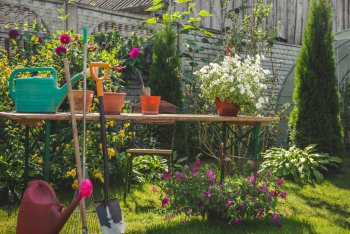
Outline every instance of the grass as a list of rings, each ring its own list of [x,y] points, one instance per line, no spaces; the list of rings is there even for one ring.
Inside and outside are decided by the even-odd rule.
[[[327,233],[350,233],[350,161],[348,158],[344,164],[343,171],[328,177],[323,183],[314,186],[308,185],[302,187],[290,182],[283,183],[287,192],[287,199],[280,204],[280,211],[285,215],[282,220],[283,228],[277,229],[271,219],[259,219],[252,221],[229,225],[223,222],[214,223],[206,222],[199,218],[193,218],[183,223],[184,216],[177,216],[170,220],[165,220],[165,215],[160,206],[159,194],[151,192],[152,185],[148,184],[138,187],[134,186],[132,192],[128,196],[127,203],[121,202],[124,218],[127,224],[127,233],[152,233],[157,234],[166,233],[179,234],[194,233],[198,234],[239,233]],[[0,209],[0,233],[15,233],[17,213],[17,208],[10,210]],[[81,233],[79,215],[75,214],[71,218],[61,233]],[[100,233],[98,222],[95,214],[88,214],[89,233]],[[122,198],[122,191],[113,191],[118,197]]]

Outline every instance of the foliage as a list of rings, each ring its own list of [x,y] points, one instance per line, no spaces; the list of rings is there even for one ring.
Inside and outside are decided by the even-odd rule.
[[[339,108],[339,104],[337,88],[337,81],[335,71],[335,61],[333,49],[333,41],[332,24],[333,20],[332,13],[332,8],[330,2],[326,0],[314,0],[311,4],[311,9],[309,19],[303,37],[303,44],[296,63],[295,88],[293,95],[294,106],[289,123],[290,127],[290,140],[298,147],[303,148],[311,144],[316,144],[319,150],[334,155],[342,155],[343,151],[342,130],[340,125]]]
[[[278,195],[286,199],[286,193],[280,191],[280,186],[284,181],[272,178],[270,173],[264,176],[257,173],[247,178],[239,178],[230,180],[220,184],[215,174],[214,170],[206,166],[202,166],[201,162],[197,161],[194,167],[191,169],[187,166],[171,175],[167,174],[163,174],[162,191],[166,194],[162,199],[162,206],[167,208],[176,213],[184,213],[189,216],[206,216],[210,219],[213,212],[229,222],[239,223],[243,220],[250,220],[262,216],[264,217],[272,215],[276,225],[280,226],[280,217],[277,213],[276,206],[278,202]]]
[[[132,176],[133,179],[140,183],[144,183],[147,181],[153,181],[162,177],[160,176],[168,169],[167,162],[162,156],[157,156],[145,155],[143,156],[134,157],[133,161]]]
[[[333,166],[337,166],[343,161],[338,157],[334,157],[330,156],[326,153],[318,153],[315,149],[315,145],[310,145],[304,149],[300,149],[295,146],[290,147],[288,150],[282,148],[278,148],[274,147],[262,153],[263,162],[261,165],[261,171],[269,171],[277,176],[289,178],[299,183],[312,183],[315,181],[320,182],[324,179],[322,172],[328,171],[327,167]]]
[[[267,104],[267,98],[262,97],[267,88],[264,82],[269,74],[268,70],[264,70],[260,65],[260,56],[257,55],[255,58],[248,57],[243,60],[237,55],[234,57],[226,56],[222,62],[218,63],[210,63],[210,65],[202,67],[196,74],[201,82],[201,86],[202,95],[209,100],[214,100],[217,98],[227,102],[239,104],[246,113],[253,113],[260,110],[265,102]]]

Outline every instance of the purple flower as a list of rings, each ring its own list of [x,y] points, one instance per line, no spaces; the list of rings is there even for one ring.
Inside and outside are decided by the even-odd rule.
[[[141,51],[137,48],[136,47],[132,48],[133,49],[129,52],[129,56],[133,59],[136,59],[138,56],[140,52]]]
[[[10,29],[8,35],[9,33],[9,38],[12,39],[17,39],[17,38],[19,35],[19,31],[16,29]]]
[[[166,198],[162,199],[162,207],[166,206],[169,202],[170,201],[169,197],[164,197]]]
[[[258,190],[260,193],[264,193],[267,192],[267,184],[265,184],[261,186],[258,188]]]
[[[216,179],[214,173],[212,169],[209,169],[206,174],[207,174],[207,175],[210,179],[212,183],[216,183]]]
[[[231,206],[232,201],[228,198],[227,201],[227,206]]]
[[[43,41],[42,37],[39,37],[38,39],[38,43],[41,44]]]
[[[263,215],[263,210],[259,210],[257,214],[258,217],[259,215],[259,217]]]
[[[196,174],[198,169],[197,168],[193,168],[191,172],[193,173],[191,174]]]
[[[253,166],[255,168],[257,168],[257,163],[258,162],[254,161]]]
[[[61,34],[59,38],[59,39],[61,43],[66,45],[69,44],[71,39],[69,35],[67,34]]]
[[[192,210],[190,209],[186,211],[187,216],[188,215],[191,215],[192,214]]]
[[[237,224],[241,222],[242,221],[238,218],[237,218],[233,221]]]
[[[209,199],[211,198],[211,194],[208,192],[204,192],[203,195]]]
[[[176,179],[180,180],[182,177],[181,173],[177,171],[176,171],[174,176],[175,176]]]
[[[170,176],[169,173],[164,173],[162,176],[163,179],[169,179]]]
[[[273,201],[274,200],[270,197],[268,197],[268,201],[267,199],[268,203],[272,203]]]
[[[272,196],[277,197],[278,196],[278,192],[274,190],[271,190],[270,193]]]
[[[244,205],[239,205],[237,209],[240,211],[243,211],[244,209]]]
[[[273,214],[272,217],[275,223],[279,223],[280,219],[280,216],[277,214]]]
[[[67,49],[63,46],[58,46],[55,50],[56,54],[59,56],[63,55],[62,54],[63,52],[64,54],[67,53]]]
[[[154,193],[157,192],[157,189],[154,185],[152,188],[152,192]]]
[[[285,192],[281,192],[280,197],[281,195],[281,198],[285,199],[287,195],[287,193]]]
[[[257,172],[255,173],[254,174],[254,179],[259,178],[259,176],[260,176],[258,172]]]
[[[283,184],[283,180],[282,179],[278,179],[277,182],[278,185],[282,185]]]

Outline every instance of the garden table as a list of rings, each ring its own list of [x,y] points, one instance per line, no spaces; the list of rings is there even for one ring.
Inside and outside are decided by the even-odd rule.
[[[222,136],[222,141],[224,144],[224,148],[226,151],[226,143],[228,127],[230,125],[242,125],[251,127],[249,131],[250,132],[254,133],[254,139],[253,160],[256,160],[259,152],[259,133],[260,127],[264,124],[279,121],[279,118],[273,117],[269,117],[247,116],[239,115],[235,117],[231,116],[221,116],[209,114],[205,115],[201,114],[169,114],[145,115],[138,113],[123,113],[119,115],[106,115],[106,120],[127,121],[132,121],[158,123],[175,121],[176,122],[221,122],[223,127]],[[53,113],[27,113],[5,112],[0,112],[0,118],[4,118],[17,121],[27,126],[25,134],[26,141],[25,146],[25,176],[27,179],[28,171],[29,143],[29,126],[38,126],[45,121],[44,171],[44,179],[47,180],[49,179],[50,133],[51,125],[51,121],[67,121],[71,120],[71,115],[69,112]],[[99,121],[99,113],[88,113],[85,118],[89,121]],[[76,114],[76,120],[83,120],[83,114]],[[223,167],[221,169],[221,174],[220,181],[222,182],[224,175]]]

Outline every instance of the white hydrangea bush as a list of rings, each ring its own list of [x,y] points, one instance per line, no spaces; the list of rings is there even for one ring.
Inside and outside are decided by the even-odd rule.
[[[199,79],[200,83],[201,95],[210,101],[213,101],[217,98],[227,102],[239,104],[242,110],[246,113],[258,113],[264,105],[268,102],[268,98],[266,96],[267,85],[266,84],[270,72],[262,68],[260,60],[264,58],[258,55],[254,57],[249,56],[244,59],[237,55],[233,56],[235,57],[225,56],[224,60],[219,63],[211,63],[207,66],[202,67],[202,68],[194,73]]]

